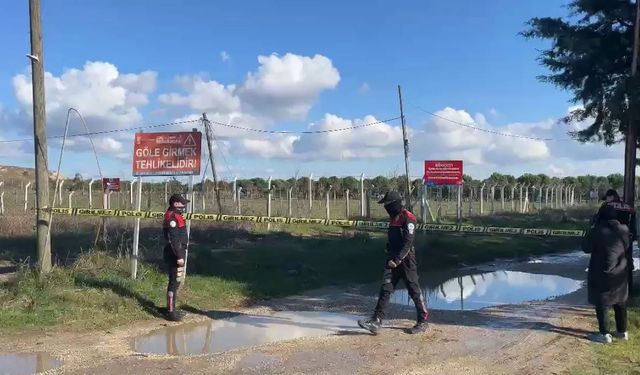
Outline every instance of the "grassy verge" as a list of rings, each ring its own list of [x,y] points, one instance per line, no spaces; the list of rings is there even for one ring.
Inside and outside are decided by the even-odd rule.
[[[609,345],[595,344],[591,345],[592,354],[590,363],[588,365],[579,367],[569,372],[573,375],[612,374],[640,374],[640,297],[636,296],[630,302],[628,319],[630,340],[627,342],[614,341],[614,343]],[[611,326],[615,328],[612,314],[610,312]]]
[[[215,227],[194,226],[188,266],[188,277],[179,301],[183,306],[204,311],[236,308],[248,305],[261,298],[274,298],[320,287],[375,282],[379,279],[384,258],[385,239],[383,233],[367,233],[306,227],[297,233],[258,230],[249,231]],[[139,281],[129,280],[129,260],[119,255],[128,252],[120,247],[107,251],[78,252],[82,240],[92,242],[90,233],[83,236],[80,225],[73,234],[74,238],[54,237],[55,252],[66,254],[67,262],[61,262],[51,274],[41,277],[28,270],[20,271],[16,280],[0,288],[0,333],[12,333],[43,329],[86,330],[112,327],[158,316],[158,306],[164,306],[166,277],[162,270],[161,253],[161,240],[153,230],[141,236],[144,260],[140,262]],[[576,239],[496,236],[467,236],[460,234],[419,234],[416,243],[418,260],[422,271],[488,261],[497,258],[513,258],[576,248]],[[14,244],[7,243],[8,254],[15,254],[18,248],[27,245],[31,238],[21,238]]]

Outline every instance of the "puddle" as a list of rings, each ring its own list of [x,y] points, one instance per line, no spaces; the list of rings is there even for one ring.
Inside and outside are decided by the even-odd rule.
[[[27,354],[0,354],[0,375],[29,375],[36,374],[60,367],[62,365],[62,361],[56,359],[45,353],[31,353]]]
[[[428,302],[428,307],[433,309],[452,310],[474,310],[494,306],[508,304],[517,304],[537,300],[543,300],[568,294],[580,289],[583,285],[582,281],[554,275],[535,274],[515,271],[494,271],[454,277],[438,284],[434,287],[427,287],[423,292]],[[406,289],[398,289],[391,297],[392,303],[414,307],[412,302]]]
[[[333,335],[346,330],[353,330],[357,325],[357,316],[342,314],[319,312],[278,312],[271,315],[240,315],[230,319],[210,321],[196,324],[184,324],[160,329],[134,339],[134,351],[148,354],[193,355],[215,353],[281,341],[291,340],[306,337],[315,337]]]

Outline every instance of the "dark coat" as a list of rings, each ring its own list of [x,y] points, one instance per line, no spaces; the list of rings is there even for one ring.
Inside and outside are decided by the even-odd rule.
[[[589,303],[596,305],[611,306],[618,303],[625,303],[628,298],[628,262],[625,253],[630,243],[630,235],[628,227],[616,220],[599,221],[588,233],[583,243],[583,251],[591,254],[588,272],[588,297]]]

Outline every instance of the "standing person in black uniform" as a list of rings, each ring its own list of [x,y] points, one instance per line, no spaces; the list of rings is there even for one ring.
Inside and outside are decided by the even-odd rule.
[[[630,296],[633,288],[633,272],[634,268],[633,255],[633,241],[637,239],[636,215],[635,208],[627,204],[621,199],[616,190],[610,189],[605,193],[603,206],[612,206],[616,211],[617,215],[617,219],[620,223],[625,225],[629,228],[630,236],[629,246],[626,251],[626,254],[628,266],[628,289]]]
[[[394,191],[390,191],[378,203],[383,204],[390,217],[387,248],[387,259],[385,265],[383,283],[380,290],[378,302],[372,317],[358,322],[359,326],[376,334],[380,328],[391,296],[399,281],[403,280],[410,296],[413,300],[417,311],[417,323],[410,329],[410,333],[417,333],[424,332],[428,326],[427,322],[428,314],[419,283],[414,245],[414,240],[417,220],[414,214],[403,207],[401,195]]]
[[[185,220],[182,215],[189,201],[179,194],[173,194],[169,200],[169,207],[164,216],[163,225],[163,232],[166,243],[164,250],[164,260],[167,266],[169,279],[167,290],[167,319],[173,321],[180,321],[182,318],[182,314],[176,310],[176,305],[177,293],[181,282],[184,276],[184,269],[188,237]]]

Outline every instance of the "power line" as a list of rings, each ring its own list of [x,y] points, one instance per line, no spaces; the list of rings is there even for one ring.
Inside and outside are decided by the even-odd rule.
[[[335,129],[331,129],[310,131],[289,131],[275,130],[259,129],[246,127],[218,122],[209,120],[211,123],[220,126],[227,127],[241,130],[255,132],[259,133],[278,134],[319,134],[339,132],[363,128],[377,125],[397,120],[402,117],[395,117],[388,119],[354,126]]]
[[[416,107],[420,110],[434,117],[439,118],[457,125],[491,134],[515,138],[534,140],[545,141],[553,141],[553,138],[547,138],[528,136],[502,132],[481,128],[470,124],[476,124],[475,122],[468,124],[462,123],[445,117],[432,112],[426,110],[420,107]]]
[[[153,125],[149,125],[129,128],[100,131],[95,132],[83,133],[78,133],[67,135],[67,138],[76,137],[95,135],[100,135],[140,130],[163,127],[185,124],[190,123],[200,122],[200,119],[193,120],[189,120]],[[28,142],[33,141],[33,138],[22,138],[24,139],[0,140],[0,143],[5,143]],[[64,135],[59,135],[57,136],[50,136],[46,139],[57,139],[64,138]]]

